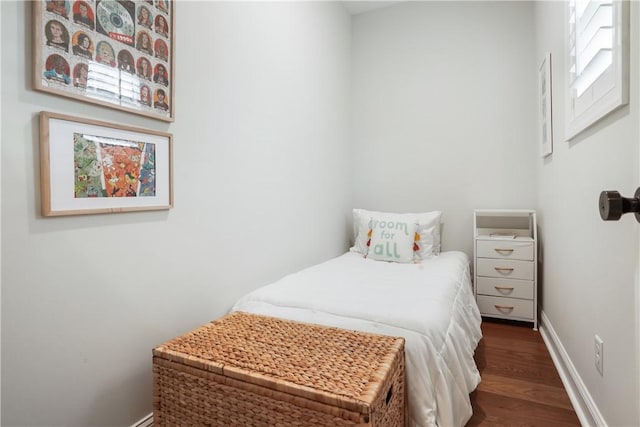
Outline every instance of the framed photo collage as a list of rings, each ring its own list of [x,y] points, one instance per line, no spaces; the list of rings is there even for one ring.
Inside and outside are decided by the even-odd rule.
[[[175,52],[173,20],[173,2],[166,0],[41,0],[33,3],[34,27],[34,85],[35,89],[110,107],[170,122],[174,120],[173,98],[174,94],[174,62]]]

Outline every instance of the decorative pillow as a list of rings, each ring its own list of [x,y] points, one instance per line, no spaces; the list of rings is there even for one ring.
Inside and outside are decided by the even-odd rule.
[[[368,241],[369,222],[371,218],[402,221],[406,222],[413,221],[417,221],[417,227],[416,231],[420,237],[416,243],[415,260],[423,260],[440,253],[440,227],[441,211],[436,211],[421,213],[409,213],[403,214],[369,211],[362,209],[353,209],[354,246],[350,250],[353,252],[358,252],[364,255],[368,253],[367,241]]]
[[[371,226],[371,236],[369,244],[367,257],[376,260],[398,262],[404,263],[411,262],[414,258],[414,248],[417,225],[417,223],[412,221],[408,222],[404,221],[380,219],[372,217],[370,222]]]

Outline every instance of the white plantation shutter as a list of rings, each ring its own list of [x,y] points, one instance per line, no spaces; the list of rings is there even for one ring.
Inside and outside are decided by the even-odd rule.
[[[568,5],[568,82],[569,86],[567,140],[571,138],[618,107],[628,102],[628,12],[629,6],[628,1],[610,0],[569,0]]]

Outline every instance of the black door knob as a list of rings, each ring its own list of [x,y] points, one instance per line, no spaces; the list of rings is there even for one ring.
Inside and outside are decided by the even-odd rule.
[[[606,221],[612,221],[619,220],[623,214],[633,212],[635,215],[637,221],[640,222],[640,186],[636,191],[633,198],[628,198],[622,197],[618,191],[601,191],[599,199],[599,210],[601,218]]]

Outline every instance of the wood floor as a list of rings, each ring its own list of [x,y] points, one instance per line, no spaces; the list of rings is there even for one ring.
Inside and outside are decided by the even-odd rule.
[[[483,337],[474,355],[482,378],[481,384],[471,395],[474,414],[465,427],[485,426],[581,426],[539,332],[532,330],[530,326],[495,322],[490,320],[483,320]]]

